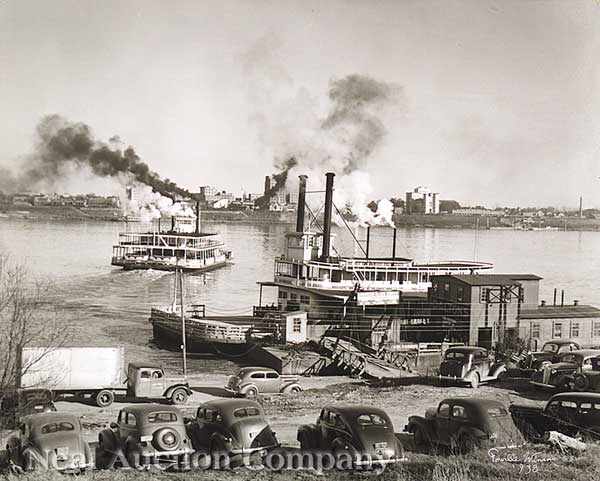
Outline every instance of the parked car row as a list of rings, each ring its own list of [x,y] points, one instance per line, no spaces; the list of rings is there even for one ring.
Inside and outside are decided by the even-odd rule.
[[[214,467],[223,467],[221,463],[225,457],[228,465],[240,462],[246,456],[256,455],[260,458],[281,445],[271,428],[261,406],[256,401],[247,399],[222,399],[207,402],[198,407],[194,418],[185,418],[179,408],[168,405],[156,404],[127,406],[120,411],[116,421],[99,433],[97,455],[94,463],[91,447],[84,439],[79,419],[73,415],[59,412],[33,414],[24,417],[16,434],[9,438],[6,448],[11,465],[22,470],[30,470],[42,466],[65,472],[85,471],[94,467],[109,468],[129,465],[133,467],[159,463],[183,466],[185,457],[197,453],[204,453],[220,463]],[[325,406],[315,424],[299,426],[298,439],[303,450],[326,450],[334,454],[349,453],[357,466],[365,462],[365,458],[384,464],[401,460],[403,456],[403,447],[396,437],[390,417],[382,410],[365,406]]]
[[[505,363],[499,362],[484,348],[473,346],[462,346],[449,348],[445,353],[439,368],[439,380],[450,381],[466,384],[476,389],[481,383],[497,380],[505,380],[509,378],[529,378],[532,385],[538,388],[551,389],[561,391],[600,392],[600,349],[582,349],[578,343],[570,340],[558,340],[545,343],[541,351],[531,352],[520,358],[515,367],[507,368]]]

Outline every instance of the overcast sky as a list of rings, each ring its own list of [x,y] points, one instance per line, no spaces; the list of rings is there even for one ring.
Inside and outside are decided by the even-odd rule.
[[[387,137],[366,165],[379,196],[402,193],[417,185],[428,185],[444,198],[490,205],[576,205],[583,194],[585,206],[600,206],[600,2],[589,0],[537,1],[530,0],[418,1],[284,0],[208,1],[54,0],[50,1],[1,0],[0,9],[0,164],[15,166],[33,147],[35,125],[43,115],[56,113],[89,124],[101,140],[116,134],[136,149],[155,171],[195,191],[199,185],[212,184],[233,190],[261,191],[264,175],[273,170],[272,151],[253,120],[259,108],[252,90],[257,87],[246,70],[249,57],[260,66],[263,51],[270,69],[276,68],[287,91],[303,90],[321,106],[326,105],[329,81],[356,73],[402,86],[403,100],[386,119]],[[281,85],[264,85],[265,89],[279,90]]]

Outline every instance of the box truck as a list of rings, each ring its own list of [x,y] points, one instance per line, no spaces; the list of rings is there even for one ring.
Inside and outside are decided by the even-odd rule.
[[[98,407],[107,407],[114,401],[115,395],[126,396],[131,399],[170,399],[173,404],[184,404],[192,392],[184,377],[168,377],[163,369],[148,363],[131,363],[125,368],[124,348],[120,347],[70,347],[51,349],[41,347],[23,349],[21,365],[23,370],[20,381],[20,388],[46,388],[51,390],[55,396],[75,396],[83,398],[91,397]]]

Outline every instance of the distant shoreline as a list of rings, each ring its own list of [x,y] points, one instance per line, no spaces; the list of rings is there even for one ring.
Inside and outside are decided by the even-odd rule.
[[[569,231],[600,231],[600,219],[590,219],[575,217],[551,218],[537,218],[525,219],[520,216],[472,216],[447,214],[439,215],[426,215],[413,214],[409,215],[394,215],[394,221],[398,228],[412,228],[502,230]],[[17,219],[36,221],[82,221],[127,222],[120,209],[100,208],[77,208],[69,206],[51,207],[44,206],[16,207],[0,208],[0,218]],[[284,225],[293,225],[295,221],[295,212],[233,211],[212,210],[201,212],[201,222],[210,223],[252,224],[261,225],[267,224]]]

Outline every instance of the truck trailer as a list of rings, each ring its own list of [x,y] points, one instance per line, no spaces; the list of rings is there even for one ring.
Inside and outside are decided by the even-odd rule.
[[[162,368],[154,366],[149,363],[132,363],[125,365],[124,349],[120,347],[70,347],[51,349],[42,347],[24,349],[21,358],[22,373],[20,380],[20,388],[49,388],[57,397],[73,396],[83,398],[91,398],[98,407],[106,407],[112,404],[116,395],[125,396],[131,399],[170,399],[173,404],[184,404],[192,392],[184,377],[168,377]]]

